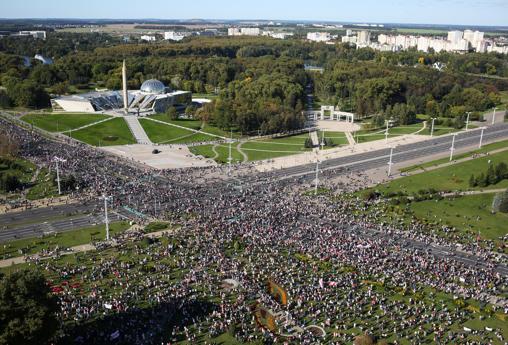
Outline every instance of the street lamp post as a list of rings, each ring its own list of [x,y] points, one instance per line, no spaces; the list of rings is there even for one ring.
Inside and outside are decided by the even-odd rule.
[[[314,194],[317,195],[318,190],[319,178],[318,173],[319,175],[319,159],[317,159],[316,162],[315,180],[315,187]]]
[[[229,148],[228,165],[228,176],[231,176],[231,172],[232,154],[232,129],[230,133]]]
[[[481,132],[479,144],[479,148],[483,147],[482,146],[483,137],[484,131],[486,128],[487,127],[482,127],[481,130]]]
[[[467,131],[468,129],[470,116],[471,112],[467,112],[466,125],[466,126],[465,130]]]
[[[112,199],[112,196],[106,196],[104,193],[102,197],[102,198],[104,201],[105,222],[106,228],[106,240],[109,241],[110,239],[109,222],[107,205],[107,201]]]
[[[393,162],[393,155],[394,147],[391,147],[390,150],[390,156],[388,164],[388,177],[392,176],[391,175],[391,173]]]
[[[431,137],[433,137],[434,129],[434,125],[436,118],[432,118],[431,131]]]
[[[55,156],[53,160],[54,161],[56,165],[57,182],[58,188],[58,192],[60,196],[62,194],[61,191],[60,175],[59,170],[59,162],[63,162],[67,161],[63,159],[56,156]]]
[[[325,143],[324,138],[324,129],[322,132],[321,148],[321,150],[324,150]]]
[[[495,124],[496,114],[497,107],[495,107],[493,111],[493,113],[491,125],[494,125]]]
[[[450,161],[454,160],[453,159],[453,154],[455,150],[455,139],[457,134],[455,132],[453,135],[452,142],[450,150]]]
[[[389,142],[388,141],[389,129],[389,120],[387,120],[386,123],[385,138],[385,143]]]

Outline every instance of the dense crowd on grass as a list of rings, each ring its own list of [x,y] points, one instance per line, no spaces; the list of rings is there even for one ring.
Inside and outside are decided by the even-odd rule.
[[[416,222],[407,225],[383,223],[383,212],[358,212],[369,208],[363,200],[311,196],[304,192],[306,181],[301,178],[279,181],[270,173],[257,176],[256,183],[240,183],[235,180],[210,179],[204,184],[197,183],[197,177],[207,174],[223,175],[220,167],[189,169],[184,175],[179,171],[156,172],[110,156],[82,144],[54,142],[0,120],[2,130],[19,143],[21,156],[41,166],[49,166],[55,153],[68,160],[60,166],[63,172],[74,176],[81,187],[76,196],[85,202],[95,200],[103,194],[113,195],[113,207],[127,206],[141,213],[179,223],[182,227],[169,236],[153,242],[120,240],[117,247],[78,257],[74,264],[56,260],[36,262],[36,266],[45,272],[59,301],[59,317],[63,323],[62,333],[56,341],[100,344],[115,341],[133,344],[159,343],[170,344],[186,340],[190,343],[211,343],[210,338],[227,333],[243,342],[271,344],[336,344],[353,341],[355,335],[366,332],[393,342],[429,343],[436,342],[478,344],[506,342],[507,330],[496,321],[507,316],[508,305],[505,299],[508,278],[497,271],[498,257],[489,251],[474,245],[464,248],[478,256],[478,264],[464,263],[452,257],[437,256],[425,249],[429,246],[454,250],[455,244],[433,234]],[[278,331],[273,333],[257,327],[250,308],[256,301],[278,314]],[[269,278],[287,290],[290,303],[281,306],[265,289]],[[327,331],[326,337],[316,337],[306,331],[294,333],[292,339],[278,335],[307,325],[318,325]],[[233,279],[240,284],[235,290],[223,289],[223,279]],[[482,326],[473,331],[463,325],[474,320]]]

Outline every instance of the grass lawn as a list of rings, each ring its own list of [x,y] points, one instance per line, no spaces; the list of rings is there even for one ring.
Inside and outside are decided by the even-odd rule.
[[[21,118],[24,121],[42,129],[52,132],[62,132],[77,128],[96,122],[106,119],[111,117],[111,116],[99,114],[81,113],[33,113],[25,115]]]
[[[499,213],[493,214],[491,212],[492,201],[495,194],[482,194],[474,195],[464,196],[437,201],[431,200],[411,203],[411,208],[417,218],[441,224],[447,224],[463,231],[470,231],[472,236],[476,236],[479,230],[482,237],[494,240],[508,233],[508,228],[506,225],[508,222],[508,214]]]
[[[7,258],[21,256],[21,251],[26,254],[33,254],[45,250],[51,250],[58,246],[62,248],[85,244],[89,243],[93,240],[100,240],[105,238],[106,234],[105,229],[105,225],[103,224],[81,229],[49,235],[42,238],[32,238],[12,241],[4,243],[0,248],[0,258]],[[125,221],[120,222],[110,223],[110,234],[114,235],[124,231],[131,226]]]
[[[168,125],[161,124],[156,122],[141,118],[139,121],[145,131],[152,142],[156,143],[169,142],[176,140],[180,138],[186,137],[194,134],[195,132],[188,130]]]
[[[216,147],[216,150],[219,154],[218,158],[215,160],[219,163],[228,163],[229,151],[229,145],[227,144],[221,144]],[[236,148],[238,144],[233,142],[232,147],[231,153],[232,159],[232,163],[236,163],[241,162],[243,161],[243,157],[239,151]]]
[[[35,182],[34,186],[29,189],[26,195],[27,200],[36,200],[41,199],[58,196],[58,187],[54,183],[53,179],[53,175],[49,174],[48,170],[44,168],[40,170]]]
[[[309,137],[308,133],[292,136],[270,139],[254,140],[243,143],[241,148],[247,155],[249,161],[269,159],[284,156],[305,152],[311,150],[304,147],[305,140]]]
[[[193,131],[169,125],[166,125],[146,119],[141,119],[139,120],[151,141],[155,143],[174,144],[180,144],[200,142],[207,142],[221,139],[201,132],[199,133]],[[187,128],[195,127],[198,131],[201,125],[197,126],[196,120],[182,120],[169,122],[169,120],[163,122],[170,124],[173,123],[179,125],[184,122]]]
[[[202,123],[200,120],[189,120],[185,119],[177,120],[170,120],[167,114],[156,114],[148,117],[157,120],[176,125],[196,130],[200,130]]]
[[[216,155],[215,154],[212,149],[213,145],[209,144],[205,145],[204,145],[189,147],[189,150],[195,155],[202,156],[206,158],[212,158]]]
[[[325,146],[325,149],[336,147],[341,145],[345,145],[349,144],[349,143],[344,132],[340,132],[324,131],[324,136],[326,139],[330,139],[334,142],[334,146]],[[319,141],[321,142],[323,133],[323,131],[319,131],[318,134]]]
[[[0,174],[14,175],[18,178],[20,182],[25,184],[29,182],[36,170],[35,165],[29,161],[23,159],[17,158],[6,157],[2,156],[0,159]]]
[[[409,193],[416,192],[420,190],[432,188],[441,191],[447,191],[466,190],[471,189],[469,186],[469,179],[472,173],[477,177],[481,172],[485,173],[488,167],[488,161],[491,160],[491,164],[497,164],[503,161],[508,162],[508,151],[502,152],[441,168],[427,172],[401,178],[392,181],[392,182],[378,186],[376,189],[384,193],[388,192],[403,191]],[[484,188],[485,189],[495,189],[508,187],[508,180],[504,180],[495,185]],[[482,189],[478,187],[476,189]]]
[[[454,160],[457,160],[468,157],[474,154],[484,153],[503,148],[508,148],[508,140],[504,140],[506,141],[502,141],[482,146],[482,148],[461,154],[457,155],[454,155]],[[416,165],[401,169],[401,172],[407,172],[420,169],[424,169],[430,167],[435,166],[449,162],[449,158],[446,157],[444,158]]]
[[[381,128],[364,130],[360,130],[352,133],[354,138],[357,143],[361,143],[385,139],[385,132],[386,128]],[[401,126],[389,128],[388,135],[389,138],[395,137],[408,134],[412,134],[416,132],[422,128],[423,124],[421,123],[418,123],[405,126]]]
[[[114,119],[76,131],[72,131],[72,137],[79,140],[94,146],[106,146],[132,144],[136,143],[135,137],[133,137],[127,124],[123,118],[116,118]]]
[[[435,29],[411,28],[398,28],[395,30],[399,33],[416,34],[446,34],[446,30]]]

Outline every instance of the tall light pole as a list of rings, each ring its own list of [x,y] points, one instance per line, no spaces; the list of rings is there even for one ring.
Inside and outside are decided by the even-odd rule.
[[[386,123],[385,138],[385,143],[389,142],[388,141],[388,137],[389,131],[388,133],[389,127],[389,120],[387,120]]]
[[[228,176],[231,176],[231,172],[232,154],[232,128],[230,131],[229,149],[228,166]]]
[[[453,135],[452,142],[450,150],[450,161],[454,160],[453,159],[453,155],[455,148],[455,138],[457,134],[455,132]]]
[[[393,155],[394,147],[391,147],[390,150],[390,155],[388,165],[388,177],[392,176],[391,175],[391,171],[393,163]]]
[[[470,116],[471,112],[467,112],[466,125],[466,126],[465,130],[467,131],[468,129]]]
[[[325,143],[324,140],[324,129],[322,132],[321,148],[321,150],[324,150]]]
[[[493,113],[491,125],[494,125],[495,123],[496,113],[497,107],[495,107],[493,111]]]
[[[315,187],[314,194],[317,195],[318,190],[319,178],[318,173],[319,175],[319,160],[317,157],[316,162],[315,180]]]
[[[431,131],[431,137],[433,137],[434,129],[434,125],[436,118],[432,118]]]
[[[484,131],[486,128],[487,127],[481,127],[481,133],[480,137],[479,148],[483,147],[482,146],[483,137]]]
[[[112,199],[112,196],[106,196],[104,193],[102,197],[103,198],[100,198],[104,200],[105,222],[106,228],[106,240],[109,241],[110,239],[109,226],[109,222],[107,205],[107,201]]]
[[[53,160],[54,161],[56,165],[57,182],[58,188],[58,192],[60,196],[62,194],[61,191],[60,175],[59,172],[59,162],[65,162],[67,161],[63,159],[56,156],[55,156]]]

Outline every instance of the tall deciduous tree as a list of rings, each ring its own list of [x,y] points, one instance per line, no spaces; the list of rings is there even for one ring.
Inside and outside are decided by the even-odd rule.
[[[31,270],[22,270],[24,271],[15,272],[3,277],[0,281],[0,345],[11,345],[15,344],[32,345],[48,344],[54,336],[58,328],[58,324],[56,316],[57,308],[57,303],[56,298],[52,295],[44,277],[40,272]]]

